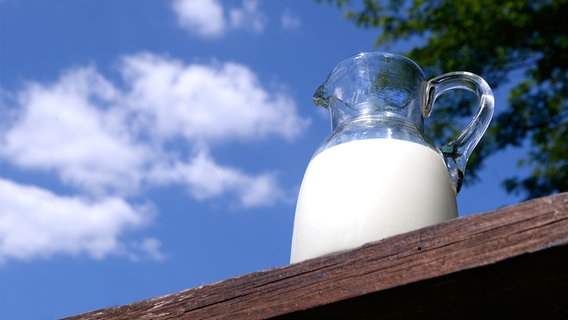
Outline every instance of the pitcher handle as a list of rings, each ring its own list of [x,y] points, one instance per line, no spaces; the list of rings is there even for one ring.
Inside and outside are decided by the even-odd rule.
[[[421,90],[422,104],[422,113],[425,118],[430,116],[434,102],[438,96],[449,90],[459,89],[468,90],[476,94],[479,100],[478,110],[472,120],[456,138],[440,147],[443,156],[451,176],[456,194],[460,191],[467,161],[473,150],[477,145],[488,127],[494,111],[494,97],[491,89],[484,79],[477,75],[469,72],[450,72],[434,78],[428,81],[423,83]]]

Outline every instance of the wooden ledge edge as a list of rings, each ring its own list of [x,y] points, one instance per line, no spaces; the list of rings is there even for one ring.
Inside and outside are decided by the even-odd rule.
[[[485,213],[461,217],[436,225],[392,237],[349,251],[318,258],[299,263],[256,272],[163,296],[115,307],[90,312],[66,318],[67,320],[94,319],[265,319],[329,304],[461,271],[485,266],[527,254],[568,245],[568,193],[562,193],[524,202]]]

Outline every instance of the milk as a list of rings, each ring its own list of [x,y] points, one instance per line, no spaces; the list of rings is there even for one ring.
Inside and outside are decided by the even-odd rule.
[[[434,151],[420,144],[396,139],[369,139],[348,142],[331,147],[316,155],[309,164],[302,182],[296,209],[291,254],[292,263],[338,251],[354,248],[369,242],[437,223],[457,216],[456,195],[452,187],[451,179],[441,156]]]

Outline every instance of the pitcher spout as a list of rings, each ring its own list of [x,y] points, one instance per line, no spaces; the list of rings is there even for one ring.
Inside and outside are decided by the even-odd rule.
[[[370,115],[385,112],[395,113],[406,118],[420,128],[424,125],[420,107],[420,101],[416,101],[425,78],[422,70],[411,60],[402,56],[388,53],[375,51],[361,53],[344,60],[334,68],[314,93],[313,100],[316,105],[330,109],[334,119],[332,125],[337,125],[347,118]]]

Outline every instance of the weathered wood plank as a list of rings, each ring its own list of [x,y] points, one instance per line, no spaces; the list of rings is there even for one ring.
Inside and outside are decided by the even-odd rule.
[[[448,300],[452,291],[458,296],[471,301],[484,301],[458,290],[460,283],[475,289],[476,281],[472,281],[472,272],[487,272],[487,277],[504,277],[508,270],[519,278],[527,279],[526,286],[537,288],[537,292],[543,291],[539,284],[558,285],[553,290],[566,290],[567,279],[561,277],[552,282],[542,273],[552,264],[564,266],[568,245],[568,192],[534,200],[486,213],[459,218],[440,224],[393,237],[350,251],[318,258],[300,263],[253,273],[188,290],[127,305],[100,310],[68,318],[68,320],[91,319],[262,319],[295,315],[290,319],[319,318],[318,311],[330,318],[341,310],[350,310],[349,306],[364,306],[366,300],[391,306],[397,305],[387,298],[391,296],[408,297],[419,310],[411,311],[417,314],[424,311],[425,305],[416,303],[417,297],[410,294],[420,292],[425,301],[438,301],[438,306],[443,307],[444,303],[434,299],[428,294],[443,291],[442,299]],[[384,307],[386,315],[360,308],[351,311],[360,310],[359,320],[370,314],[374,318],[394,319],[396,314],[411,314]],[[512,286],[508,283],[509,288],[493,288],[492,292],[527,291],[523,285]],[[526,272],[514,266],[542,266],[535,275],[526,276]],[[403,304],[398,303],[399,309],[414,310]],[[483,276],[478,281],[496,280]]]
[[[271,318],[275,320],[300,320],[317,319],[336,320],[350,319],[366,320],[389,319],[542,319],[568,319],[568,246],[559,246],[532,253],[526,254],[485,266],[465,270],[438,277],[388,289],[306,310],[299,311]]]

